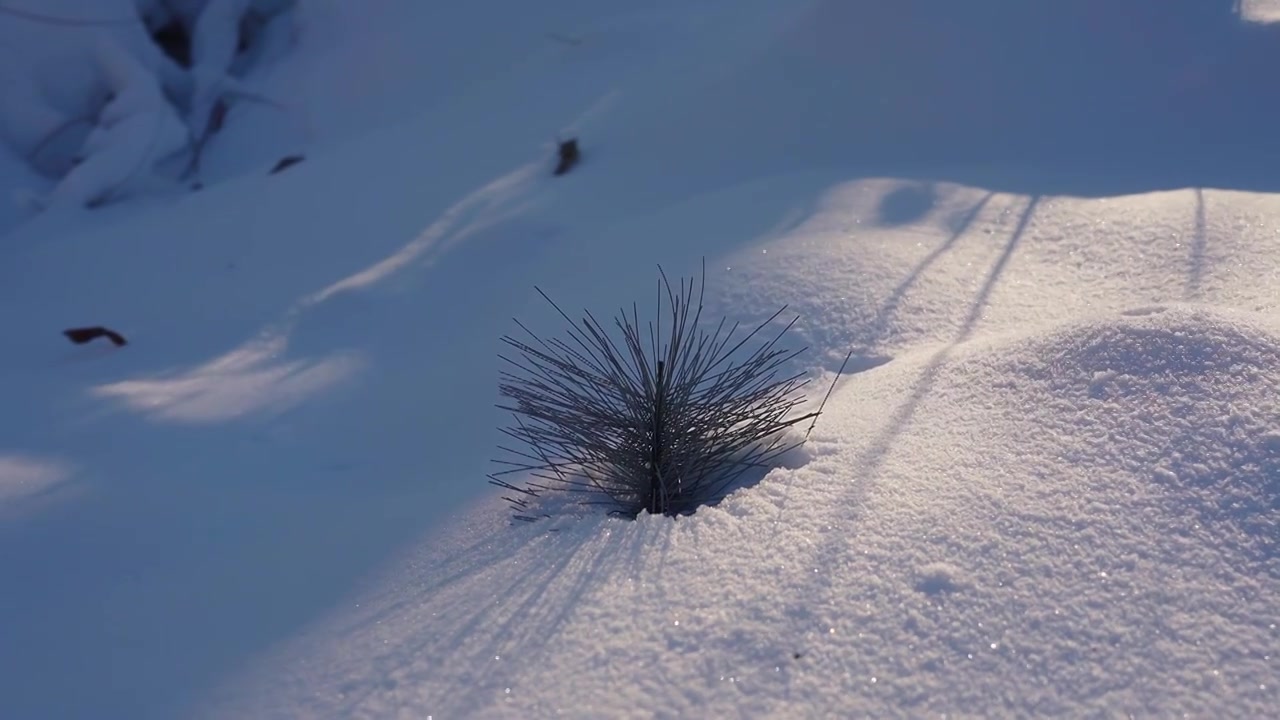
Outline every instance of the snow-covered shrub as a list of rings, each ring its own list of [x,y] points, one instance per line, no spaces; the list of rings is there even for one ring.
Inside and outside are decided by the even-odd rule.
[[[187,129],[173,107],[167,102],[157,78],[119,44],[100,37],[97,46],[97,59],[110,92],[109,99],[97,115],[94,127],[83,142],[81,156],[49,196],[48,203],[54,206],[93,206],[130,193],[151,177],[153,168],[159,161],[182,151],[188,144]]]
[[[787,430],[821,413],[796,414],[806,380],[783,369],[801,351],[780,349],[779,342],[795,320],[769,336],[763,335],[786,307],[747,333],[721,319],[711,330],[702,325],[705,267],[701,281],[683,278],[675,289],[662,273],[657,319],[642,327],[635,307],[614,317],[614,335],[589,313],[576,324],[542,290],[538,291],[569,325],[566,339],[544,339],[519,322],[525,338],[503,337],[503,342],[515,350],[500,378],[500,393],[509,403],[499,406],[514,413],[514,423],[502,431],[517,444],[504,448],[503,470],[490,475],[491,482],[516,493],[507,497],[521,519],[530,519],[531,503],[548,490],[585,494],[584,503],[609,505],[622,514],[684,514],[719,498],[747,471],[763,469],[804,440],[789,440]],[[514,475],[530,477],[523,485],[508,479]],[[752,351],[743,350],[758,337],[761,343]]]
[[[36,172],[56,182],[51,193],[34,204],[89,206],[130,194],[161,174],[173,179],[194,168],[206,136],[216,129],[232,100],[251,96],[235,76],[245,69],[241,62],[252,38],[269,19],[290,8],[295,0],[46,0],[40,3],[0,3],[0,139]],[[185,156],[185,162],[166,162]]]

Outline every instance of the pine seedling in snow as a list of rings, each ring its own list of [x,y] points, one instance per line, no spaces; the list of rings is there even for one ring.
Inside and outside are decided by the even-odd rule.
[[[513,492],[504,498],[515,507],[517,519],[530,520],[534,502],[550,492],[580,493],[585,504],[604,504],[621,514],[683,514],[722,497],[747,471],[767,469],[779,456],[805,442],[788,439],[788,430],[807,420],[815,421],[822,409],[806,414],[794,412],[806,399],[801,391],[808,381],[784,369],[802,350],[783,350],[778,343],[796,319],[774,334],[765,330],[786,311],[786,306],[745,334],[722,318],[712,330],[702,325],[705,267],[700,281],[682,278],[676,288],[660,270],[656,318],[642,327],[636,307],[620,310],[609,330],[588,311],[577,324],[539,288],[539,292],[569,325],[565,338],[543,338],[517,321],[523,336],[501,338],[514,353],[500,356],[506,365],[500,376],[501,408],[514,414],[514,422],[501,431],[514,443],[499,448],[507,457],[496,461],[505,468],[489,476],[491,482]]]

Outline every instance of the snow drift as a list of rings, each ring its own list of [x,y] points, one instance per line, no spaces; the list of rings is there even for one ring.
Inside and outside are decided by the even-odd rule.
[[[368,3],[300,2],[280,30],[298,31],[290,53],[237,79],[292,110],[240,105],[202,157],[203,192],[139,194],[84,215],[56,210],[23,224],[0,242],[0,324],[10,341],[0,356],[0,578],[0,715],[21,717],[584,716],[1202,715],[1260,717],[1277,704],[1277,362],[1280,212],[1272,164],[1276,95],[1256,73],[1280,53],[1275,27],[1241,24],[1226,2],[973,3],[764,0],[454,4],[372,0]],[[822,389],[851,347],[856,355],[798,461],[688,518],[629,521],[576,513],[517,528],[482,480],[495,446],[498,339],[543,289],[567,307],[608,310],[652,291],[654,264],[683,273],[708,260],[708,314],[758,322],[786,303],[803,318],[794,332]],[[56,155],[70,162],[108,101],[98,59],[62,67],[69,79],[0,109],[32,113],[31,135],[90,111]],[[128,335],[128,347],[70,346],[61,329],[103,323]],[[3,188],[53,186],[13,152],[0,159]],[[584,161],[568,175],[553,177],[556,135],[581,137]],[[176,110],[167,75],[126,39],[118,41]],[[147,97],[121,120],[156,119],[155,86],[124,84]],[[307,162],[270,176],[281,148],[306,147]]]
[[[558,714],[766,716],[937,714],[1086,715],[1102,712],[1215,714],[1228,694],[1232,715],[1264,714],[1275,702],[1275,593],[1280,590],[1280,330],[1273,317],[1174,306],[1146,308],[1005,340],[975,341],[944,353],[918,352],[854,377],[839,389],[812,442],[813,459],[802,468],[772,473],[762,484],[683,520],[563,518],[549,526],[471,531],[478,544],[442,551],[342,615],[287,654],[291,692],[259,688],[274,705],[320,716],[381,716],[412,707],[416,713],[496,717]],[[264,706],[229,701],[231,711],[270,714]]]

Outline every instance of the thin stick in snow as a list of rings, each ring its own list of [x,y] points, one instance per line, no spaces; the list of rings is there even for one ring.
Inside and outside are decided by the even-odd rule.
[[[834,390],[836,383],[843,373],[853,353],[852,348],[847,354],[836,374],[814,417],[805,434],[805,438],[807,439],[816,425],[817,420]]]

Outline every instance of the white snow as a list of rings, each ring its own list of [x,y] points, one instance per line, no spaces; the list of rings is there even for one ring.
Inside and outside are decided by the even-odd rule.
[[[137,186],[145,186],[158,162],[183,150],[188,144],[187,129],[167,101],[156,77],[117,43],[100,37],[97,43],[96,58],[102,69],[111,98],[96,115],[95,126],[84,140],[79,160],[58,183],[51,193],[47,204],[63,210],[94,205],[127,195]]]
[[[1047,4],[1001,0],[610,2],[301,2],[268,28],[270,51],[238,82],[269,102],[237,102],[202,159],[203,190],[140,182],[125,200],[90,210],[0,215],[0,323],[8,340],[0,367],[0,717],[605,717],[1272,716],[1280,705],[1280,190],[1274,171],[1280,94],[1257,69],[1280,61],[1280,32],[1223,2],[1118,0]],[[757,322],[785,304],[802,317],[792,336],[819,397],[850,348],[855,352],[807,446],[758,482],[689,517],[624,520],[573,507],[518,525],[483,480],[496,449],[498,338],[520,320],[551,330],[558,320],[533,289],[600,313],[652,295],[656,264],[686,276],[706,257],[711,314]],[[143,46],[77,28],[64,41],[86,83],[56,99],[17,70],[47,66],[33,54],[0,67],[5,155],[0,156],[0,196],[47,191],[21,150],[79,112],[95,84],[118,78],[116,99],[93,109],[104,132],[155,117],[185,133],[192,118],[165,115],[169,82]],[[69,345],[59,331],[99,323],[125,334],[128,346]],[[566,176],[551,177],[555,138],[581,139],[584,161]],[[159,153],[113,137],[104,145],[158,168]],[[205,56],[210,78],[229,69],[225,41]],[[19,31],[0,14],[0,57]],[[270,175],[280,157],[301,153],[305,161]],[[106,46],[117,64],[84,60]]]
[[[21,456],[3,455],[0,458],[0,513],[4,512],[6,505],[15,504],[19,501],[43,494],[48,494],[69,477],[72,471],[60,462]]]
[[[235,58],[241,19],[251,3],[251,0],[209,0],[196,19],[191,34],[192,71],[194,86],[191,114],[192,132],[196,137],[202,137],[208,129],[209,119],[222,93],[221,89],[229,79],[227,75]]]

